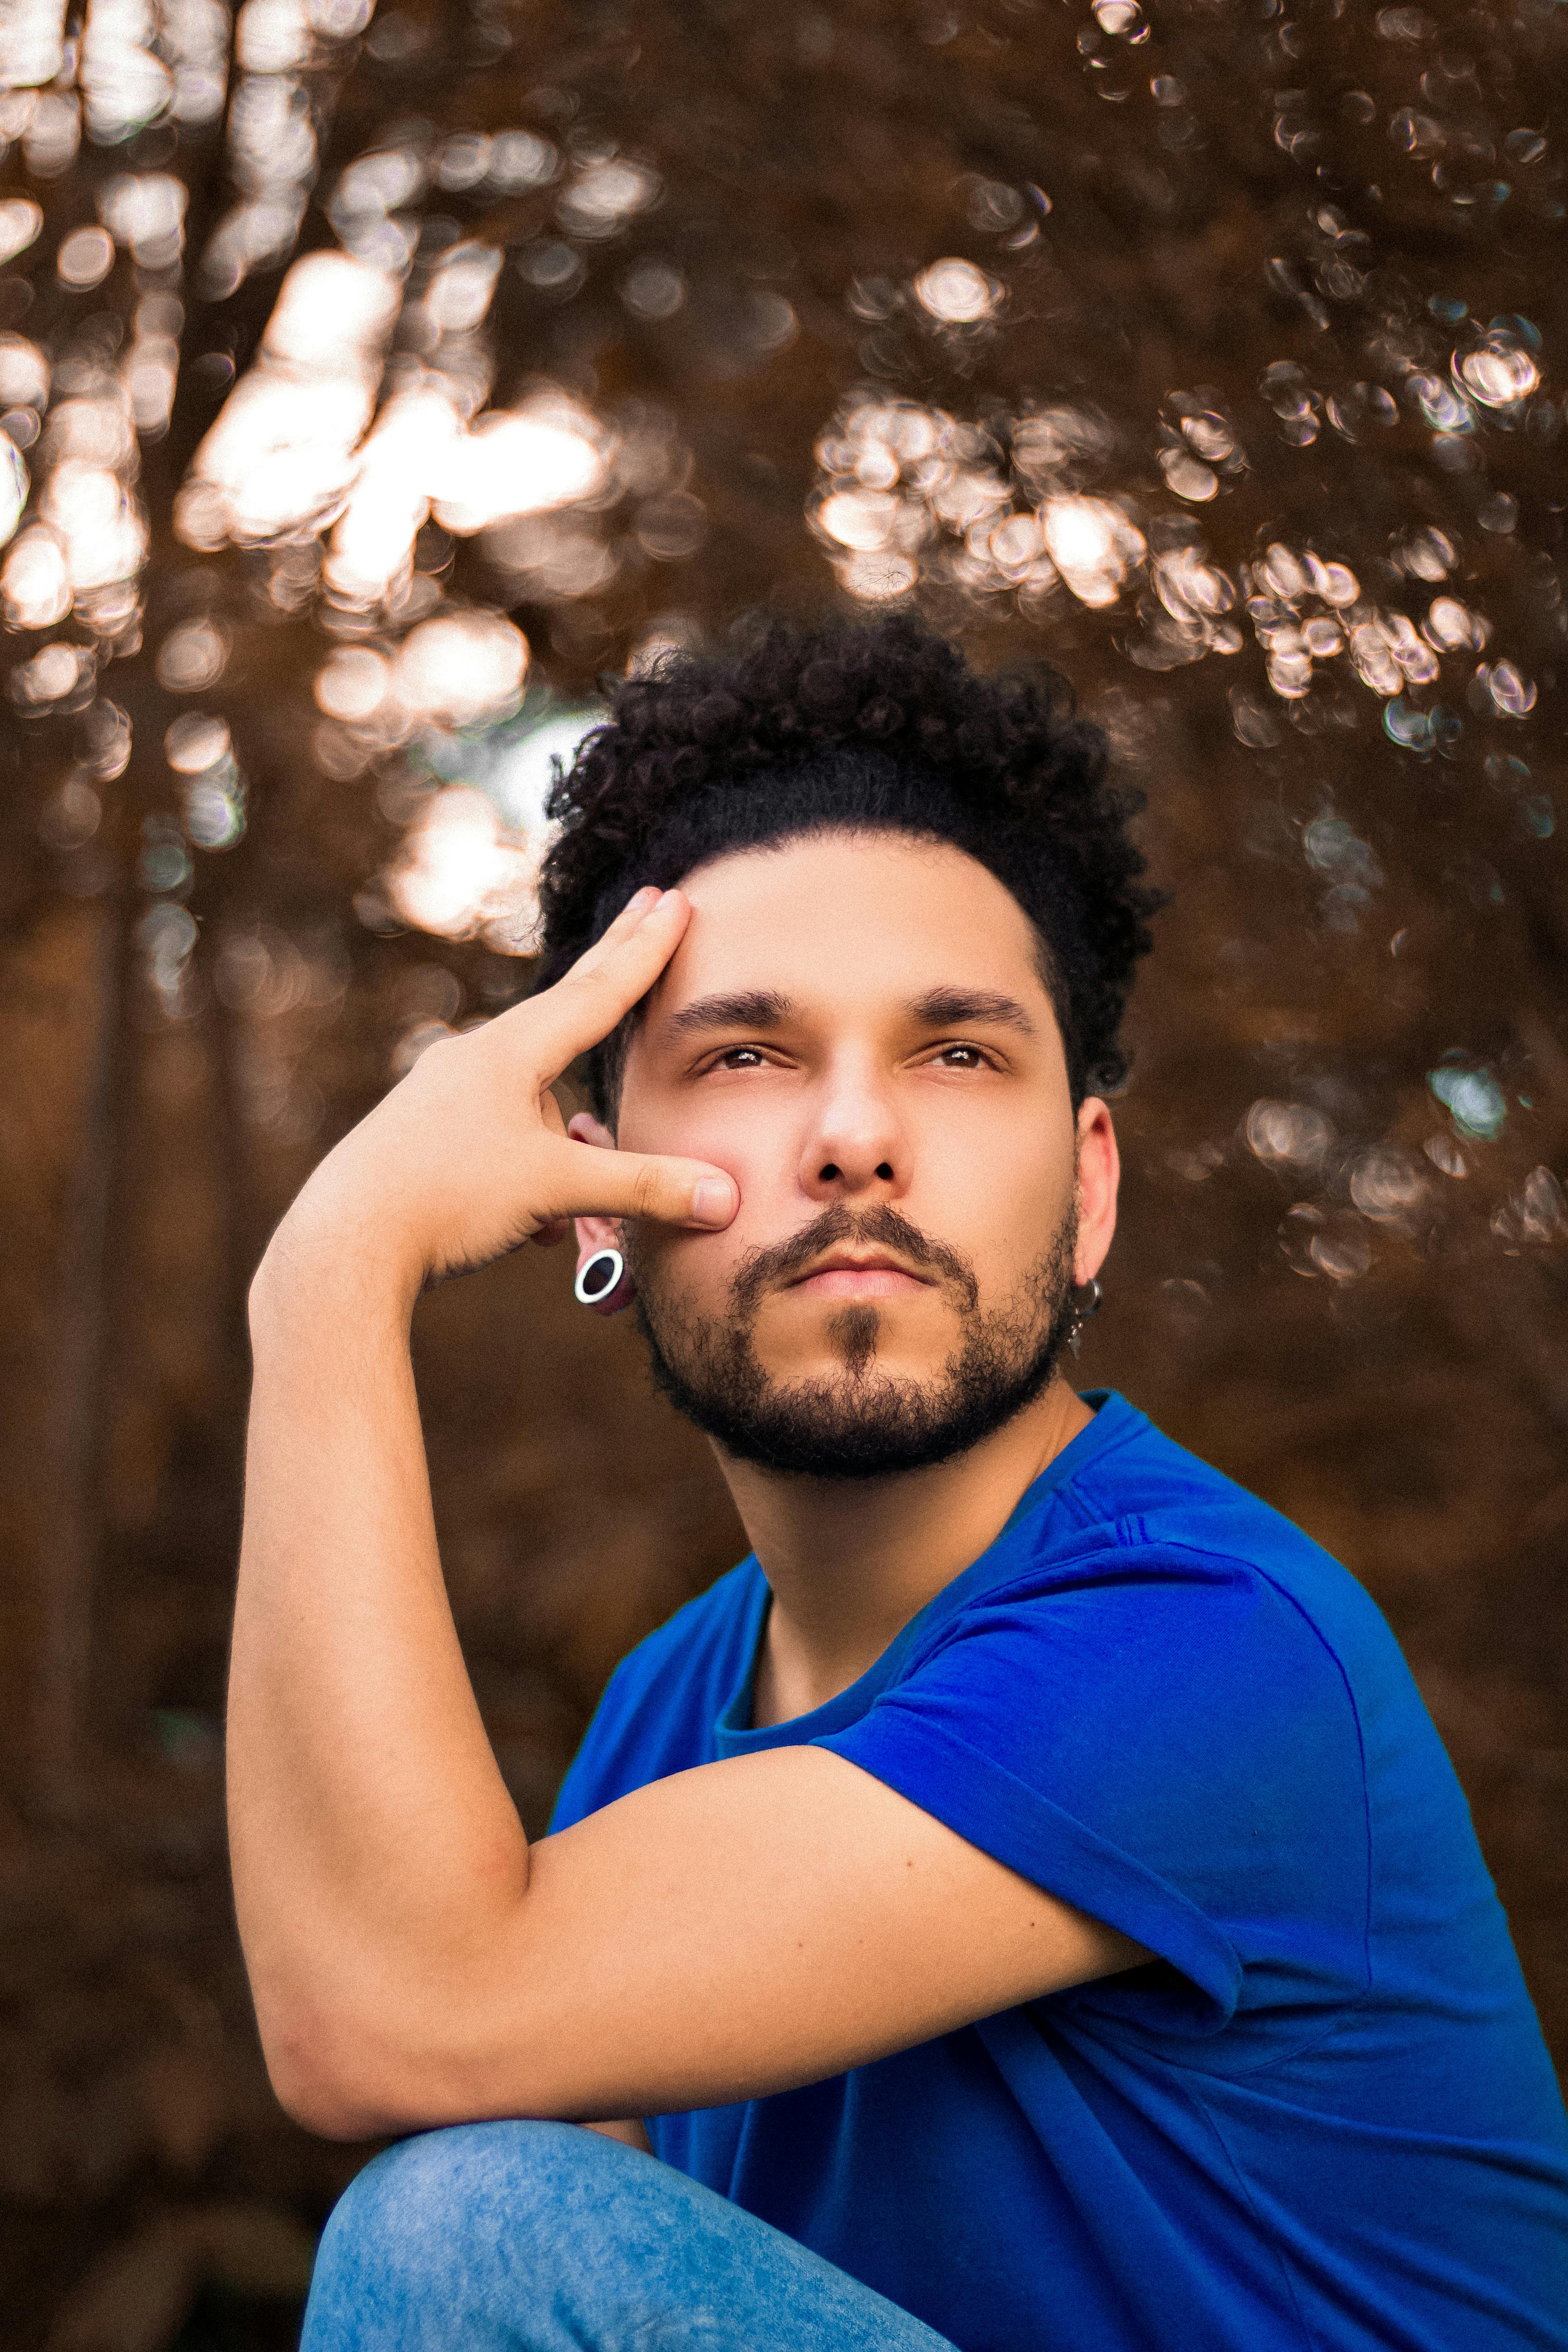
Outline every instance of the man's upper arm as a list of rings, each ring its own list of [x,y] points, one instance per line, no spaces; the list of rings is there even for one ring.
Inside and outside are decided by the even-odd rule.
[[[503,1934],[442,1988],[381,1990],[357,2017],[351,2105],[368,2128],[401,2128],[500,2114],[612,2118],[724,2104],[822,2079],[1060,1988],[1139,1963],[1145,1950],[1026,1881],[859,1767],[819,1748],[801,1746],[709,1764],[641,1788],[532,1848],[528,1892]]]

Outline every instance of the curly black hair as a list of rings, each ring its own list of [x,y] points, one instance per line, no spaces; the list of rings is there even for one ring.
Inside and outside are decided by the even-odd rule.
[[[1106,782],[1107,748],[1100,730],[1077,716],[1068,681],[1047,667],[986,677],[970,670],[956,646],[901,614],[868,625],[835,619],[805,631],[772,622],[728,654],[669,656],[651,672],[614,685],[609,721],[588,735],[547,802],[558,829],[541,874],[542,954],[535,985],[547,986],[600,936],[637,887],[668,887],[718,856],[822,832],[891,830],[956,845],[997,877],[1033,921],[1064,1042],[1073,1101],[1123,1080],[1127,1064],[1117,1036],[1136,960],[1151,946],[1147,920],[1163,898],[1140,882],[1145,864],[1127,832],[1143,795]],[[625,1046],[624,1027],[589,1056],[589,1084],[600,1115],[613,1116]]]

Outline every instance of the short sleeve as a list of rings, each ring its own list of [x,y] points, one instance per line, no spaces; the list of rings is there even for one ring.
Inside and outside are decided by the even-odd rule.
[[[1042,1888],[1142,1943],[1164,1964],[1068,1995],[1086,2012],[1186,2037],[1214,2035],[1244,2011],[1289,2014],[1300,2026],[1365,1989],[1369,1879],[1366,1790],[1356,1714],[1340,1664],[1299,1605],[1247,1561],[1164,1544],[1095,1549],[982,1596],[919,1653],[857,1723],[816,1743],[844,1756]]]

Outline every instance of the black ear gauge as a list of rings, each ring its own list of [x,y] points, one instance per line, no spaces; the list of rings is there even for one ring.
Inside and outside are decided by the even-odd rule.
[[[607,1246],[594,1254],[582,1264],[574,1279],[574,1294],[579,1304],[592,1307],[604,1302],[618,1286],[625,1273],[625,1263],[622,1252]]]

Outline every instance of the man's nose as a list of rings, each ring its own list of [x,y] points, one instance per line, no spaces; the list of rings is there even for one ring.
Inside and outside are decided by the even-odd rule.
[[[848,1069],[834,1073],[823,1086],[804,1146],[800,1180],[808,1196],[818,1201],[896,1198],[908,1187],[908,1150],[897,1110],[889,1091],[869,1071]]]

